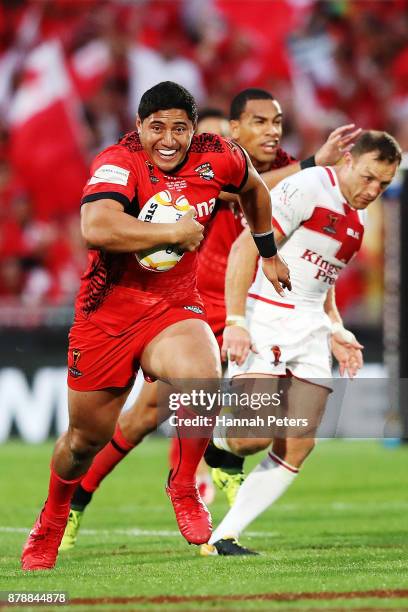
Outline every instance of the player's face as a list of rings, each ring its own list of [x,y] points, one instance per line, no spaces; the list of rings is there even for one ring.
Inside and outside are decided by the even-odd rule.
[[[269,164],[274,161],[280,142],[282,135],[282,111],[279,103],[275,100],[248,100],[240,119],[231,121],[231,130],[232,136],[240,145],[244,147],[250,156],[252,161],[257,168],[261,165]]]
[[[142,121],[138,116],[136,124],[139,134],[141,143],[144,149],[154,164],[164,172],[170,172],[180,164],[185,158],[193,136],[195,127],[192,121],[188,117],[186,111],[179,109],[169,109],[155,112]]]
[[[198,121],[197,128],[197,134],[208,133],[213,133],[222,136],[229,136],[229,124],[227,120],[221,117],[210,117],[210,116]]]
[[[344,194],[352,206],[357,209],[364,209],[371,203],[376,200],[389,185],[393,178],[398,167],[397,163],[391,163],[377,160],[378,152],[373,151],[354,158],[351,154],[347,154],[346,159],[344,186]]]

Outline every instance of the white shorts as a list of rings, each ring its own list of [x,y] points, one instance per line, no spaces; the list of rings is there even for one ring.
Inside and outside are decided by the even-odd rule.
[[[229,363],[228,374],[231,378],[238,375],[251,374],[268,374],[278,376],[284,376],[288,371],[295,377],[311,381],[319,379],[319,384],[332,388],[332,364],[330,343],[331,325],[329,317],[322,310],[312,311],[300,311],[300,309],[286,309],[268,304],[249,298],[247,302],[247,319],[252,340],[259,353],[251,352],[243,365],[239,366],[235,363]]]

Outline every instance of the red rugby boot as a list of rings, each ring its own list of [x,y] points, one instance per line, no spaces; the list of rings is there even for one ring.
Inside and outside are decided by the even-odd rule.
[[[61,521],[60,526],[56,526],[48,522],[44,515],[44,511],[42,510],[33,527],[29,535],[22,551],[21,562],[22,569],[28,571],[52,569],[55,565],[60,544],[65,530],[66,522]]]
[[[195,484],[180,484],[171,482],[171,471],[166,488],[166,492],[172,503],[179,529],[184,538],[191,544],[199,545],[208,542],[212,532],[212,522],[210,513],[202,500]]]

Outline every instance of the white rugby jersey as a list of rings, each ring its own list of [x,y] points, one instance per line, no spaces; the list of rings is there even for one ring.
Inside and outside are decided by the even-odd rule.
[[[280,253],[289,266],[292,285],[292,292],[286,291],[286,298],[281,298],[264,275],[259,261],[257,273],[248,295],[257,300],[286,308],[313,309],[321,309],[329,288],[334,285],[340,271],[351,259],[359,249],[362,242],[366,212],[353,209],[347,203],[340,190],[335,170],[329,167],[314,167],[306,169],[283,180],[271,192],[274,226],[288,238],[280,249]]]

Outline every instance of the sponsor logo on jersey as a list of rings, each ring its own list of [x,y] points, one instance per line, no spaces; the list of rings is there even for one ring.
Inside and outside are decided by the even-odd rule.
[[[128,182],[130,171],[115,165],[109,164],[104,164],[95,170],[94,174],[87,184],[91,185],[101,183],[108,183],[121,185],[126,186]]]
[[[205,180],[209,181],[215,178],[215,174],[210,163],[209,162],[205,162],[195,168],[195,172],[197,172],[201,178],[205,179]]]
[[[199,219],[203,217],[210,216],[213,211],[215,207],[216,203],[216,198],[211,198],[207,203],[206,201],[195,204],[195,206],[197,213]]]
[[[280,363],[281,351],[280,347],[276,345],[275,345],[271,347],[271,351],[272,351],[274,357],[274,361],[272,362],[275,367]]]
[[[144,221],[147,222],[151,222],[153,218],[154,213],[158,207],[159,205],[157,202],[153,201],[149,203],[149,208],[144,218]]]
[[[332,234],[336,234],[336,230],[335,225],[338,222],[339,218],[337,215],[331,214],[327,214],[327,216],[329,223],[328,225],[323,227],[323,230],[328,233],[334,235]]]
[[[330,285],[334,284],[337,278],[339,272],[342,266],[337,266],[324,259],[320,254],[309,249],[306,249],[301,258],[309,262],[318,267],[318,269],[314,278]]]
[[[69,367],[69,372],[72,376],[76,378],[81,377],[82,373],[77,367],[78,362],[81,356],[81,352],[77,349],[72,349],[72,365],[73,366]]]
[[[348,227],[346,231],[347,236],[351,237],[358,240],[360,239],[360,232],[359,232]]]
[[[204,312],[202,308],[198,306],[194,305],[187,305],[189,306],[184,306],[184,309],[195,313],[196,314],[204,314]]]
[[[146,160],[146,162],[145,162],[149,172],[149,176],[151,183],[155,184],[159,182],[160,179],[154,175],[155,168],[153,164],[150,161]]]

